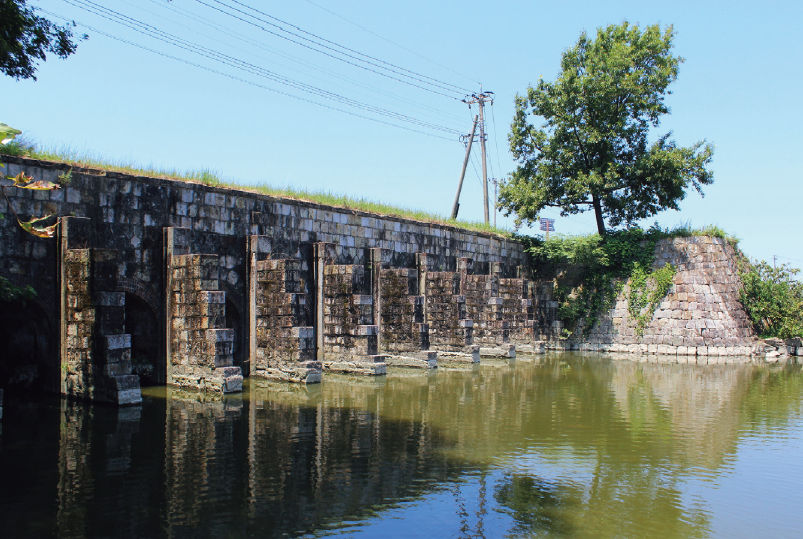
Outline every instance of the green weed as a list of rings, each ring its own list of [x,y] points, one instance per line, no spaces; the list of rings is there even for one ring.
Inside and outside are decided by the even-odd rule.
[[[104,170],[140,176],[171,179],[181,181],[194,182],[216,187],[224,187],[273,196],[289,198],[342,208],[363,211],[380,215],[411,219],[424,222],[451,226],[472,231],[507,237],[513,236],[510,231],[494,227],[483,223],[449,219],[440,215],[336,193],[308,191],[291,187],[280,188],[264,184],[241,185],[223,176],[218,172],[208,169],[182,171],[151,166],[143,167],[125,160],[112,160],[88,151],[77,150],[68,146],[54,147],[40,147],[24,139],[20,143],[19,138],[4,146],[0,146],[0,154],[68,164],[74,167]]]

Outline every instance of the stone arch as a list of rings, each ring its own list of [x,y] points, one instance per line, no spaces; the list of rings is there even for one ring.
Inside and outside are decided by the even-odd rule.
[[[53,323],[54,315],[48,316],[47,303],[34,300],[24,302],[19,300],[11,302],[0,302],[0,341],[4,350],[0,357],[0,386],[12,389],[31,390],[47,392],[58,392],[60,388],[60,369],[57,345],[57,325]]]
[[[128,293],[138,297],[148,305],[155,316],[158,318],[162,310],[160,295],[156,293],[152,286],[135,279],[120,276],[117,280],[117,290]]]
[[[133,374],[139,375],[142,385],[149,385],[162,382],[162,374],[164,362],[161,337],[162,327],[160,313],[160,303],[157,295],[149,285],[130,278],[118,278],[117,290],[125,293],[125,332],[131,335],[131,357],[133,369]]]
[[[47,318],[52,328],[58,327],[58,311],[56,298],[52,293],[48,292],[38,293],[34,300],[33,300],[41,309]]]

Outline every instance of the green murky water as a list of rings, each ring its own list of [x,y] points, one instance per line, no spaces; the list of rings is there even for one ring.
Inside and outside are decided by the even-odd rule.
[[[242,395],[216,400],[164,388],[146,389],[142,408],[121,410],[49,399],[35,401],[7,394],[0,443],[0,535],[4,537],[269,537],[294,536],[401,537],[803,537],[803,376],[799,366],[714,365],[702,366],[617,361],[567,354],[430,372],[396,371],[377,379],[327,376],[324,385],[306,387],[252,382]]]

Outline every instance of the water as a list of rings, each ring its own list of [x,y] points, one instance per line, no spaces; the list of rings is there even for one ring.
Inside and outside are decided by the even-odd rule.
[[[705,366],[618,361],[566,354],[426,372],[398,370],[378,379],[327,375],[324,385],[306,387],[251,381],[242,395],[216,399],[162,387],[145,389],[142,409],[118,409],[7,393],[0,444],[0,532],[3,537],[566,537],[803,537],[803,465],[803,374],[798,366],[717,365]]]

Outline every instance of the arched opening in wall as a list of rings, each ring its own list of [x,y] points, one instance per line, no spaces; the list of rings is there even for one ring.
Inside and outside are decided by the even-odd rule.
[[[227,298],[225,305],[225,327],[234,330],[233,357],[234,365],[243,367],[243,351],[242,320],[241,315],[234,302]],[[246,375],[245,371],[243,374]]]
[[[131,335],[131,355],[133,374],[138,374],[142,385],[155,385],[158,379],[159,353],[159,327],[156,315],[151,308],[144,300],[133,294],[125,293],[125,332]]]
[[[0,346],[3,350],[0,354],[0,387],[12,390],[58,392],[60,387],[60,373],[58,353],[55,344],[53,327],[44,310],[33,301],[23,302],[19,300],[10,302],[0,301]]]

